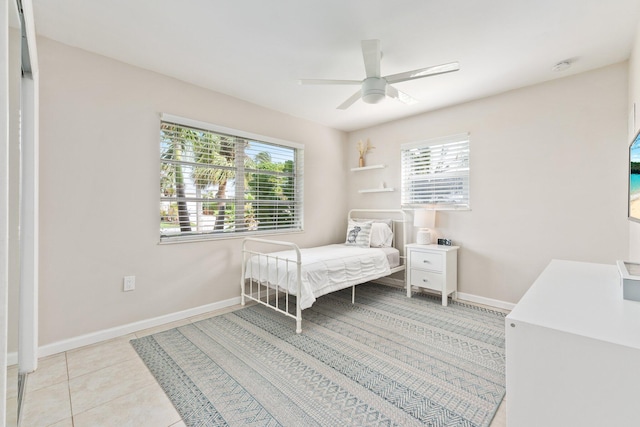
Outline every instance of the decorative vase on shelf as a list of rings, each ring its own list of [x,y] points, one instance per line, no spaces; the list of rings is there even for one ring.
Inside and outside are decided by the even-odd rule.
[[[364,159],[361,155],[359,158],[359,167],[364,167],[365,163],[364,165]]]

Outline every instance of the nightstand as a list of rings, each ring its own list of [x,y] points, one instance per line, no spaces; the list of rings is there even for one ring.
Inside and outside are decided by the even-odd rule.
[[[447,297],[452,293],[454,298],[457,291],[457,254],[458,246],[427,245],[409,244],[405,248],[405,252],[407,257],[406,280],[407,296],[411,298],[411,290],[413,286],[419,287],[442,293],[442,305],[447,307]]]

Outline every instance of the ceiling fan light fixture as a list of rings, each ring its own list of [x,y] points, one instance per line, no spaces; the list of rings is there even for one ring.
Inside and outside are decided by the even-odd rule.
[[[367,103],[371,104],[375,104],[385,99],[386,95],[386,91],[387,83],[384,78],[376,77],[371,77],[364,80],[362,86],[362,100]]]

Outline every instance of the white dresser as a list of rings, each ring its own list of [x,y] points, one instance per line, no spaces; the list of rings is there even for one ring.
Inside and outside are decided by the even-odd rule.
[[[411,290],[412,286],[420,287],[434,291],[440,292],[442,296],[442,305],[446,306],[448,295],[457,293],[457,254],[458,246],[427,245],[411,244],[407,244],[405,252],[407,257],[406,282],[407,296],[411,298]]]
[[[617,266],[553,260],[506,318],[506,354],[507,424],[514,427],[593,426],[640,426],[640,302],[623,300]]]

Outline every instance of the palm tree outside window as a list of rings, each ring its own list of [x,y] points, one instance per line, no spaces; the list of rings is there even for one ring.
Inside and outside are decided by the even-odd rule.
[[[229,237],[237,235],[302,231],[302,163],[303,147],[296,144],[186,120],[170,120],[163,117],[160,126],[160,241]]]

